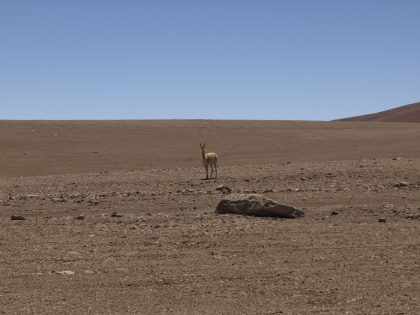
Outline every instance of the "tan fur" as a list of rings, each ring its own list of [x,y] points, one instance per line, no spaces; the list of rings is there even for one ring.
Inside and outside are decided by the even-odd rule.
[[[201,159],[206,171],[206,179],[209,179],[208,172],[209,165],[210,165],[211,171],[210,178],[211,178],[213,174],[213,170],[215,170],[215,178],[217,178],[217,164],[218,156],[217,154],[213,152],[205,153],[205,143],[203,144],[200,143],[201,153]]]

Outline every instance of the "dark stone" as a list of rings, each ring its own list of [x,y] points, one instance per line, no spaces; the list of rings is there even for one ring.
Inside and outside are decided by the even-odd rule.
[[[23,216],[19,215],[11,215],[11,220],[25,220],[27,219]]]
[[[216,209],[216,213],[220,214],[224,214],[228,213],[233,214],[247,215],[265,217],[295,218],[304,216],[304,212],[289,206],[280,204],[259,194],[230,194],[220,201]]]

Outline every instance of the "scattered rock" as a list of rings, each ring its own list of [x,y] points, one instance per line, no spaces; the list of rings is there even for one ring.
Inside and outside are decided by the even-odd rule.
[[[416,214],[410,213],[406,215],[406,218],[409,219],[420,219],[420,214]]]
[[[394,187],[401,188],[409,186],[409,183],[405,181],[397,181],[396,185],[395,183],[394,186]]]
[[[227,194],[232,192],[232,189],[229,187],[224,185],[220,185],[216,187],[216,191],[220,191],[224,194]]]
[[[99,202],[95,199],[90,199],[87,201],[89,205],[97,205]]]
[[[386,219],[384,218],[378,218],[378,222],[381,223],[385,223],[386,221]]]
[[[123,215],[116,212],[112,212],[111,215],[111,217],[118,218],[123,217]]]
[[[65,198],[61,197],[52,197],[49,199],[53,202],[67,202],[67,200]]]
[[[85,218],[85,216],[84,215],[80,215],[74,218],[77,220],[84,220]]]
[[[11,215],[11,220],[25,220],[27,219],[23,216],[19,215]]]
[[[75,273],[74,271],[68,270],[64,270],[62,271],[57,271],[56,273],[63,275],[67,275],[66,276],[70,275],[74,275]]]
[[[335,210],[331,212],[331,216],[338,215],[341,213]]]
[[[222,199],[219,203],[216,209],[216,213],[221,214],[225,214],[227,213],[236,214],[269,217],[295,218],[304,216],[304,212],[289,206],[283,205],[280,204],[259,194],[230,194]]]
[[[400,157],[394,157],[393,160],[395,161],[399,161],[403,159]]]
[[[189,195],[195,193],[197,193],[197,191],[193,189],[184,189],[180,190],[177,190],[176,192],[181,194],[184,195]]]
[[[37,199],[41,197],[37,194],[26,194],[28,195],[21,196],[20,199]]]

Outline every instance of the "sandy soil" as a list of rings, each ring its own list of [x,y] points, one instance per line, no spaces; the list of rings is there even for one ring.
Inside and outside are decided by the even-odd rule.
[[[0,313],[75,314],[335,314],[420,314],[420,125],[411,124],[334,122],[153,121],[83,122],[2,122],[0,127]],[[237,192],[256,192],[305,211],[305,218],[292,220],[214,214],[215,206],[224,195],[215,188],[222,183]],[[199,141],[220,154],[219,179],[205,181],[200,159]],[[11,215],[23,215],[27,220],[10,220]]]

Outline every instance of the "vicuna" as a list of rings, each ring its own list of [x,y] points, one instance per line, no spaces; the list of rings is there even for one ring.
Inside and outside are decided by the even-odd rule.
[[[211,168],[211,172],[210,177],[211,178],[213,174],[213,168],[215,171],[215,178],[217,178],[217,164],[218,156],[217,154],[213,152],[205,153],[205,148],[206,144],[205,143],[201,144],[200,142],[201,154],[201,159],[206,171],[206,179],[209,179],[208,172],[209,164]]]

